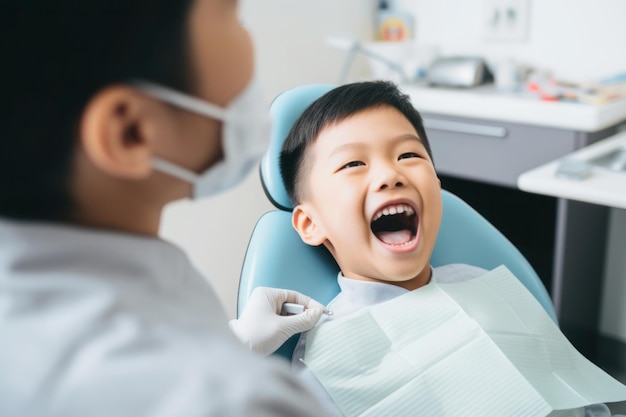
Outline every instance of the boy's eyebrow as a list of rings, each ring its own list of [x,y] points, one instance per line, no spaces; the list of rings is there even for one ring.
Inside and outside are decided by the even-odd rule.
[[[396,137],[391,139],[397,142],[400,142],[408,140],[414,140],[420,143],[421,144],[423,144],[421,140],[418,135],[411,133],[405,133],[407,134],[402,134]]]
[[[364,145],[360,143],[348,143],[340,145],[332,150],[329,156],[331,157],[340,152],[353,148],[360,148],[364,147]]]

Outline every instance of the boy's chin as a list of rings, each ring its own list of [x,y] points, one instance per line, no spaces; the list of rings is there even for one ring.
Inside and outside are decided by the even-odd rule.
[[[392,284],[404,287],[409,289],[413,289],[418,288],[428,283],[429,283],[431,277],[430,266],[426,266],[423,270],[399,271],[390,272],[385,276],[390,277],[384,280],[391,284]],[[424,271],[425,268],[428,271]]]
[[[430,264],[428,260],[424,260],[424,256],[420,254],[415,254],[409,259],[395,260],[395,262],[391,262],[384,266],[380,265],[380,270],[389,281],[398,282],[403,282],[413,280],[425,275],[430,275]]]

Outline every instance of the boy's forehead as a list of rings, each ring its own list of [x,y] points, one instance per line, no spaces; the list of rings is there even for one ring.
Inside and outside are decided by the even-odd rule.
[[[339,149],[347,149],[352,146],[356,147],[360,144],[367,142],[379,142],[384,141],[390,143],[401,140],[414,140],[422,144],[418,133],[412,123],[404,114],[394,107],[390,106],[381,106],[363,110],[340,120],[329,123],[322,127],[317,135],[309,145],[309,152],[317,150],[326,153],[332,153]]]

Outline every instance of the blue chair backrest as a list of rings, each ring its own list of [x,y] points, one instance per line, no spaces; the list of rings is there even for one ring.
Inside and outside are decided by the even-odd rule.
[[[260,171],[262,183],[267,196],[278,209],[264,214],[258,221],[252,234],[243,264],[238,295],[238,316],[243,309],[252,290],[258,286],[263,286],[292,289],[310,296],[327,305],[338,293],[337,275],[340,269],[324,247],[312,247],[303,243],[291,223],[291,203],[282,181],[279,168],[279,154],[284,140],[296,120],[311,103],[336,86],[323,84],[301,86],[282,93],[273,101],[270,112],[274,123],[269,147],[261,162]],[[489,270],[504,264],[529,290],[537,299],[556,323],[557,317],[548,293],[533,268],[515,246],[480,214],[462,200],[449,192],[442,190],[443,216],[431,263],[433,267],[454,263],[466,263]],[[294,337],[277,353],[290,358],[295,341]]]

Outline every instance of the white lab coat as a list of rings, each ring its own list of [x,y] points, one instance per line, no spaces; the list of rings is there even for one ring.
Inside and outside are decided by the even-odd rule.
[[[179,249],[159,239],[48,224],[32,224],[0,220],[0,416],[49,416],[78,417],[117,416],[321,416],[318,405],[290,374],[287,365],[275,359],[257,357],[245,349],[229,331],[225,313],[214,292]]]

